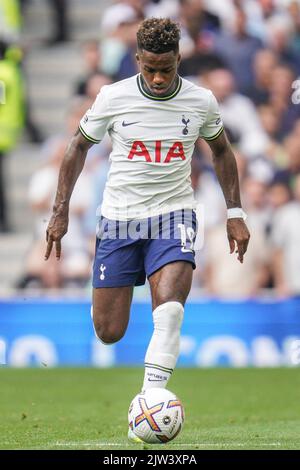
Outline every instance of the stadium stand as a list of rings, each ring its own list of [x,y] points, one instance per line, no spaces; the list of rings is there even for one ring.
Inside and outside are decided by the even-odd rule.
[[[24,271],[24,261],[32,242],[33,215],[28,200],[28,188],[31,177],[46,161],[52,138],[65,129],[67,112],[77,85],[84,76],[88,83],[90,99],[95,95],[95,89],[106,81],[134,72],[132,36],[137,18],[144,16],[170,16],[180,21],[182,29],[183,74],[195,82],[212,88],[219,101],[226,129],[234,147],[240,170],[242,196],[247,210],[247,181],[252,180],[250,204],[251,217],[263,223],[268,251],[264,275],[254,292],[276,287],[268,293],[276,292],[278,275],[274,275],[274,249],[271,236],[273,219],[279,209],[294,199],[294,179],[300,171],[298,140],[300,116],[297,82],[299,71],[299,3],[295,1],[256,2],[249,0],[242,2],[224,1],[221,9],[216,8],[217,2],[184,0],[136,1],[113,2],[94,0],[73,0],[69,7],[68,17],[71,40],[49,45],[49,38],[54,37],[50,2],[31,0],[23,3],[22,47],[24,51],[24,65],[31,115],[46,140],[43,150],[24,133],[21,143],[6,159],[6,172],[10,218],[13,231],[9,234],[1,234],[1,257],[0,276],[1,290],[8,292],[21,282]],[[211,171],[210,152],[201,141],[196,149],[192,178],[197,197],[208,205],[205,237],[224,217],[219,188]],[[110,30],[110,46],[118,57],[120,67],[112,78],[103,76],[103,66],[100,47],[100,65],[95,76],[84,69],[83,45],[88,41],[101,40],[101,16],[105,19],[105,24],[114,24],[115,31]],[[107,170],[108,143],[104,142],[91,153],[89,170],[93,171],[99,167],[93,182],[95,193],[101,191]],[[206,247],[198,254],[199,268],[194,280],[194,288],[204,288],[209,293],[209,281],[206,275]],[[247,53],[254,79],[253,83],[240,85],[239,68],[243,60],[243,47]],[[227,58],[228,48],[222,49],[222,38],[235,46],[236,53]],[[89,238],[93,224],[90,212],[86,222]],[[261,188],[264,187],[263,207],[258,207]],[[96,207],[96,197],[91,208]],[[110,10],[115,16],[111,21]],[[284,276],[283,264],[280,269]]]

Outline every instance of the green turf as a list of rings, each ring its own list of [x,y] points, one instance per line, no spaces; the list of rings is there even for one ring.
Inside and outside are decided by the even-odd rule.
[[[135,368],[110,369],[10,369],[1,367],[0,372],[0,449],[143,449],[142,444],[132,444],[127,441],[127,410],[130,402],[141,386],[143,370]],[[169,384],[169,389],[173,391],[182,399],[186,414],[185,426],[177,439],[168,444],[155,446],[147,445],[148,449],[300,449],[300,378],[299,369],[177,369]]]

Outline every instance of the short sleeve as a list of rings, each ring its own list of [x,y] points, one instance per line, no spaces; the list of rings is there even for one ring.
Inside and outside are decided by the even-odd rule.
[[[96,144],[100,142],[103,138],[109,126],[111,116],[111,112],[109,109],[107,97],[105,92],[106,86],[103,86],[101,90],[92,106],[86,113],[83,117],[80,122],[79,128],[84,137],[88,140]]]
[[[206,119],[203,125],[200,129],[199,136],[207,141],[211,141],[217,138],[221,134],[224,129],[222,120],[220,115],[219,108],[217,101],[215,97],[211,91],[209,93],[209,99]]]

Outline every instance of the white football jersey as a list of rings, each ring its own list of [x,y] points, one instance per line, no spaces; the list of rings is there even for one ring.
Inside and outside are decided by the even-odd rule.
[[[138,218],[150,217],[184,208],[196,208],[190,179],[191,167],[191,160],[196,140],[201,137],[208,141],[216,138],[221,134],[223,127],[216,99],[210,90],[198,86],[179,76],[177,87],[173,93],[164,97],[155,97],[149,94],[143,86],[140,74],[110,85],[103,86],[93,105],[80,122],[80,131],[90,142],[99,143],[107,130],[112,140],[111,165],[103,197],[101,212],[103,216],[115,220],[127,220]]]

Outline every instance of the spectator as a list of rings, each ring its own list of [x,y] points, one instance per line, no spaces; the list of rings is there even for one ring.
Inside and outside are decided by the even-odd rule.
[[[240,151],[244,154],[246,158],[251,159],[259,157],[265,153],[269,140],[261,125],[256,109],[250,100],[246,97],[240,94],[235,91],[235,83],[233,75],[229,70],[223,69],[216,69],[203,74],[199,77],[202,85],[212,90],[219,103],[221,113],[225,127],[229,129],[233,134],[238,136],[239,140],[238,146]]]
[[[202,0],[179,0],[180,9],[179,12],[179,20],[182,26],[182,37],[180,43],[180,48],[183,59],[184,59],[200,52],[204,54],[212,50],[212,42],[213,32],[220,30],[220,20],[217,16],[205,10]]]
[[[274,272],[275,287],[278,294],[284,297],[294,295],[300,295],[300,254],[299,245],[300,223],[300,173],[295,177],[294,192],[295,200],[279,208],[276,212],[272,225],[273,266]]]
[[[62,140],[46,165],[35,173],[30,181],[29,190],[29,200],[36,219],[35,226],[35,240],[30,252],[26,263],[27,271],[25,279],[19,286],[25,287],[33,281],[40,286],[50,288],[56,288],[69,285],[71,283],[80,286],[84,285],[88,281],[90,266],[90,260],[87,250],[87,245],[82,228],[82,221],[90,201],[90,181],[87,173],[83,173],[78,181],[71,201],[70,208],[71,213],[69,231],[65,238],[64,255],[60,264],[54,263],[51,265],[49,270],[43,259],[45,222],[48,218],[53,205],[53,193],[56,186],[60,164],[62,159],[67,141]]]
[[[149,18],[154,17],[163,18],[168,17],[174,20],[177,20],[179,15],[179,0],[139,0],[128,0],[130,3],[135,2],[133,3],[141,2],[142,4],[145,3],[144,7],[144,11],[145,17]]]
[[[45,224],[53,205],[53,198],[57,181],[60,164],[70,135],[74,134],[78,125],[78,121],[86,111],[88,106],[88,100],[79,98],[71,103],[67,123],[66,133],[58,136],[45,144],[44,157],[48,156],[45,164],[33,174],[29,186],[29,200],[35,219],[34,241],[30,249],[25,265],[25,275],[18,283],[18,287],[23,288],[33,286],[52,288],[58,288],[70,285],[81,286],[85,285],[89,279],[90,269],[90,261],[88,242],[85,232],[85,219],[92,197],[91,172],[93,156],[88,155],[87,164],[75,187],[70,207],[71,213],[69,231],[65,238],[64,255],[60,264],[54,262],[48,267],[43,260]]]
[[[68,6],[69,0],[48,0],[49,4],[52,9],[52,22],[53,26],[52,37],[47,40],[48,45],[53,45],[69,40],[69,29],[68,10]],[[20,0],[21,2],[22,12],[24,9],[28,0]]]
[[[262,126],[266,133],[268,134],[269,138],[277,142],[279,138],[278,131],[279,131],[280,123],[280,117],[272,107],[271,105],[265,104],[257,108],[258,110]]]
[[[222,30],[229,30],[232,23],[232,19],[234,16],[236,6],[235,5],[235,0],[222,0],[222,2],[219,0],[204,0],[204,5],[207,11],[219,17],[221,24]]]
[[[272,74],[274,70],[276,65],[278,65],[278,58],[274,52],[268,49],[261,49],[255,53],[253,64],[253,80],[245,91],[245,93],[253,102],[256,105],[266,104],[268,102],[270,94],[270,89],[272,81]]]
[[[53,27],[52,36],[48,41],[48,45],[54,45],[59,43],[64,42],[69,40],[69,35],[68,12],[68,4],[69,0],[48,0],[52,9],[52,23]]]
[[[195,42],[197,44],[199,37],[203,31],[218,31],[220,28],[220,20],[218,16],[206,10],[204,4],[203,0],[179,0],[180,8],[179,14],[182,22],[187,31],[190,36]]]
[[[287,162],[287,166],[283,169],[278,169],[274,176],[274,181],[281,182],[285,184],[292,189],[294,184],[294,180],[296,176],[300,173],[300,141],[297,135],[290,134],[285,140],[283,147],[286,153]]]
[[[96,98],[102,87],[102,86],[107,85],[111,83],[111,79],[106,75],[100,72],[99,72],[90,76],[86,83],[86,92],[85,94],[92,104]]]
[[[180,75],[192,78],[208,70],[225,67],[225,63],[220,56],[213,51],[213,31],[218,30],[220,26],[219,20],[217,16],[205,10],[201,1],[182,0],[180,2],[180,21],[182,25],[182,37],[180,41],[181,61],[179,68]]]
[[[40,189],[38,182],[31,181],[31,197],[36,219],[43,220],[44,215],[38,193],[45,194],[56,171],[56,163],[68,136],[74,132],[79,119],[104,84],[111,83],[106,71],[117,81],[137,72],[135,60],[135,34],[137,25],[143,16],[173,17],[183,24],[183,37],[180,45],[182,56],[179,73],[212,89],[218,99],[227,134],[234,144],[244,202],[250,227],[259,234],[257,238],[252,237],[249,247],[249,264],[243,266],[242,276],[232,268],[229,260],[220,258],[220,271],[217,266],[219,245],[225,247],[227,240],[220,240],[220,227],[224,222],[224,199],[216,182],[211,166],[211,151],[202,139],[197,144],[198,156],[193,161],[191,174],[196,200],[204,205],[205,227],[205,247],[197,254],[199,277],[194,278],[209,287],[209,293],[238,296],[237,288],[226,278],[230,272],[236,281],[249,277],[249,286],[241,285],[241,296],[250,296],[258,292],[259,287],[273,284],[265,280],[270,240],[275,258],[276,279],[274,283],[278,292],[293,293],[287,281],[281,282],[287,268],[278,264],[278,251],[285,263],[286,247],[276,246],[272,225],[273,217],[285,212],[297,202],[290,200],[300,171],[300,107],[291,102],[292,84],[299,70],[300,28],[299,2],[292,0],[188,0],[121,0],[112,2],[104,13],[101,26],[102,42],[95,40],[85,42],[83,52],[84,71],[75,87],[81,97],[73,102],[66,130],[48,140],[42,152],[47,160],[37,177],[47,179]],[[96,222],[95,214],[102,197],[103,186],[109,167],[110,142],[106,138],[88,152],[85,175],[91,200],[87,211],[82,207],[76,217],[80,222],[80,238],[85,241],[85,251],[78,245],[83,267],[89,263],[89,237],[94,234]],[[70,269],[76,269],[80,260],[68,263],[68,251],[58,270],[50,264],[47,272],[39,271],[41,248],[37,223],[35,253],[33,247],[28,263],[28,273],[38,274],[40,285],[56,287],[71,283]],[[66,12],[67,0],[50,0],[48,4],[52,5],[63,20],[58,29],[65,30],[66,35],[54,32],[51,42],[57,43],[69,37]],[[16,27],[11,29],[11,38],[19,38],[20,16],[9,15]],[[0,0],[0,12],[5,3],[12,12],[17,4],[17,0]],[[78,285],[86,283],[87,276],[83,269],[74,282]],[[296,236],[297,224],[295,229],[287,223],[287,237]],[[0,35],[9,30],[3,23],[4,16],[0,14]],[[0,105],[0,143],[2,125]],[[59,12],[58,5],[64,6]],[[27,0],[19,0],[23,4]]]
[[[267,39],[267,43],[270,48],[278,55],[280,61],[290,66],[296,73],[300,73],[300,61],[299,54],[292,49],[291,45],[295,32],[293,22],[289,15],[279,15],[269,21],[267,32],[268,34]]]
[[[214,51],[223,59],[225,63],[230,69],[234,75],[237,89],[240,93],[245,93],[252,83],[254,79],[253,74],[253,58],[262,46],[262,42],[257,38],[248,34],[246,26],[247,25],[246,16],[242,8],[236,8],[233,19],[232,30],[229,32],[227,31],[221,34],[216,34],[214,41]]]
[[[300,119],[297,119],[295,123],[291,133],[290,135],[291,135],[296,138],[300,139]]]
[[[224,234],[224,229],[225,217],[224,222],[216,226],[210,230],[205,239],[205,259],[204,286],[208,293],[211,295],[223,298],[248,298],[257,295],[260,289],[265,286],[267,275],[268,250],[264,233],[258,227],[252,227],[252,224],[247,221],[248,225],[252,230],[251,242],[247,251],[247,257],[242,265],[238,265],[235,258],[229,252],[229,247],[227,238]]]
[[[292,192],[290,188],[284,183],[279,181],[274,180],[268,187],[267,197],[268,205],[271,211],[271,215],[273,216],[275,211],[289,203],[292,198]]]
[[[288,15],[286,11],[282,9],[276,0],[245,0],[245,11],[247,15],[248,21],[248,29],[249,33],[259,38],[265,43],[267,42],[268,32],[268,27],[271,21],[275,18],[284,17],[288,20]]]
[[[101,29],[102,39],[100,47],[101,61],[100,67],[108,76],[118,76],[121,63],[125,56],[129,55],[129,60],[132,56],[132,49],[133,45],[136,46],[136,34],[140,20],[142,19],[134,8],[127,4],[118,3],[107,8],[103,15],[101,23]],[[136,73],[136,65],[132,58],[132,60],[128,65],[126,73],[130,75]]]
[[[287,8],[293,23],[294,29],[295,34],[291,41],[290,46],[292,51],[297,54],[299,55],[300,51],[300,5],[298,0],[290,0],[288,3]]]
[[[212,70],[225,67],[225,62],[216,54],[212,52],[208,51],[203,51],[199,50],[194,52],[193,54],[188,57],[182,59],[179,65],[179,74],[184,77],[187,77],[191,80],[197,80],[197,76],[202,74],[210,70]]]
[[[193,158],[192,167],[192,180],[195,199],[202,207],[204,216],[205,230],[206,230],[222,221],[225,209],[224,204],[224,197],[220,188],[215,174],[212,170],[202,164],[195,158]]]
[[[15,62],[13,54],[9,55],[10,49],[5,43],[0,42],[0,79],[1,95],[2,101],[0,101],[0,232],[6,232],[10,230],[6,197],[6,182],[4,166],[4,161],[7,155],[16,145],[24,123],[24,91],[22,78],[20,73],[19,64]]]
[[[272,169],[273,175],[279,168],[284,169],[287,165],[287,158],[286,153],[282,144],[279,140],[279,131],[281,123],[280,120],[280,115],[269,105],[263,105],[258,108],[258,110],[262,126],[269,138],[269,144],[266,149],[264,155],[270,162]]]
[[[247,215],[247,222],[250,221],[252,227],[257,227],[258,230],[264,234],[266,232],[269,221],[270,216],[269,211],[267,204],[267,185],[259,179],[255,179],[249,175],[243,182],[242,189],[242,195],[243,201]]]
[[[77,82],[75,86],[75,95],[86,95],[86,86],[87,82],[92,75],[99,73],[101,73],[100,66],[101,59],[100,56],[100,46],[99,41],[95,40],[89,40],[84,43],[83,48],[83,52],[82,56],[83,60],[84,74]]]
[[[18,0],[0,0],[0,39],[8,43],[16,43],[20,39],[21,21],[21,17]]]
[[[296,77],[293,71],[289,66],[280,64],[274,68],[272,75],[270,87],[270,98],[269,103],[277,114],[280,116],[280,126],[278,131],[278,135],[281,140],[285,138],[290,132],[296,122],[300,117],[300,107],[294,104],[291,99],[292,85]]]

